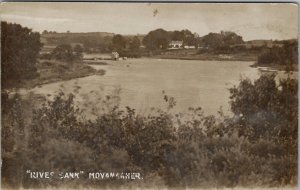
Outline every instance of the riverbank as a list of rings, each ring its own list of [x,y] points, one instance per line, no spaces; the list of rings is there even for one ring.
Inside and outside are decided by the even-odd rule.
[[[166,59],[170,59],[189,60],[194,60],[213,61],[256,61],[257,59],[257,55],[251,54],[213,54],[206,53],[202,54],[184,55],[173,54],[175,55],[170,54],[156,55],[155,55],[150,58]]]
[[[258,68],[266,68],[266,70],[270,70],[270,71],[274,70],[279,71],[287,71],[287,67],[286,65],[272,64],[262,64],[255,63],[249,67]],[[289,69],[288,67],[288,70],[296,72],[298,72],[298,66],[297,64],[293,64]]]
[[[49,61],[40,60],[38,64],[37,65],[37,71],[39,75],[39,76],[33,79],[25,80],[21,81],[20,80],[18,84],[11,85],[12,87],[23,88],[32,88],[46,84],[62,81],[85,77],[93,75],[103,75],[105,74],[105,70],[97,70],[85,63],[79,62],[69,63],[58,61],[51,60]]]
[[[85,64],[92,65],[108,65],[108,63],[103,61],[95,60],[97,61],[93,60],[85,60],[83,61]]]

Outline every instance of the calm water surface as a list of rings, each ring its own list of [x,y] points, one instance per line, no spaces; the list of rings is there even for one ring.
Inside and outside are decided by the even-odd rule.
[[[114,89],[120,89],[121,106],[129,106],[135,108],[138,112],[143,113],[148,112],[151,107],[165,108],[166,104],[163,99],[162,90],[168,95],[174,97],[177,103],[173,111],[180,112],[184,112],[190,107],[196,107],[201,106],[207,114],[214,114],[222,107],[225,112],[229,113],[229,93],[228,89],[238,84],[240,79],[247,77],[251,79],[259,78],[259,69],[248,67],[254,62],[224,61],[177,60],[141,59],[132,59],[121,61],[107,61],[110,65],[94,65],[93,68],[106,70],[105,76],[93,76],[77,79],[49,84],[44,85],[33,89],[31,91],[49,96],[58,91],[63,85],[63,91],[67,93],[73,92],[76,87],[80,96],[84,96],[92,99],[96,96],[111,94]],[[84,98],[77,98],[78,101],[85,102]]]

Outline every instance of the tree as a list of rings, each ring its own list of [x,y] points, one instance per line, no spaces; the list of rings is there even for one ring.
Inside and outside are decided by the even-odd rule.
[[[187,30],[182,30],[181,32],[183,35],[183,43],[186,45],[195,45],[197,44],[197,40],[192,32],[186,29]]]
[[[238,35],[233,32],[227,32],[221,31],[221,33],[210,33],[207,35],[203,36],[201,41],[204,46],[209,47],[213,49],[219,49],[217,48],[227,47],[231,45],[238,44],[240,44],[244,42],[241,36]]]
[[[40,39],[40,34],[37,32],[32,32],[32,30],[26,27],[22,27],[21,25],[17,24],[13,24],[5,22],[1,22],[1,37],[2,35],[1,44],[1,71],[2,87],[7,87],[8,83],[36,77],[37,75],[36,63],[38,54],[42,46]]]
[[[129,48],[132,50],[138,50],[141,44],[139,39],[137,36],[133,37],[133,40],[132,38],[129,44]]]
[[[284,65],[286,70],[293,70],[294,68],[298,63],[298,44],[296,40],[292,40],[290,41],[283,41],[283,46],[281,47],[276,45],[271,48],[269,48],[265,47],[258,57],[257,63],[260,64],[273,64]]]
[[[52,58],[59,60],[61,60],[71,62],[75,59],[75,57],[73,53],[72,47],[68,44],[63,44],[59,45],[53,50],[51,54],[52,54]]]
[[[169,42],[171,39],[171,38],[170,34],[166,31],[162,29],[156,29],[158,30],[151,31],[145,36],[143,40],[143,44],[145,45],[147,49],[151,50],[164,49],[168,48]]]
[[[114,36],[113,35],[112,42],[112,46],[113,50],[120,51],[121,51],[125,48],[126,44],[126,43],[125,39],[122,35],[118,34]]]
[[[253,82],[247,79],[241,81],[239,86],[230,89],[231,109],[236,117],[235,119],[238,123],[239,134],[245,136],[251,140],[256,140],[261,137],[268,138],[286,145],[293,155],[295,154],[297,149],[298,113],[298,81],[290,78],[280,80],[279,84],[276,84],[275,75],[262,75],[261,77]]]
[[[76,57],[80,59],[83,57],[82,52],[83,54],[83,50],[82,46],[81,46],[77,44],[74,48],[74,52]]]
[[[83,55],[82,56],[83,50],[83,48],[79,45],[77,44],[73,50],[70,44],[62,44],[60,45],[59,45],[52,51],[51,56],[54,59],[70,62],[72,62],[76,60],[82,59]]]
[[[166,49],[168,48],[170,40],[171,41],[183,41],[184,46],[185,45],[197,45],[198,41],[198,37],[190,31],[186,29],[184,30],[179,31],[177,30],[173,31],[169,31],[169,32],[162,29],[158,29],[148,33],[144,38],[143,43],[149,50]]]
[[[183,41],[184,39],[184,33],[180,31],[177,31],[177,30],[173,32],[172,35],[172,40],[177,41]]]

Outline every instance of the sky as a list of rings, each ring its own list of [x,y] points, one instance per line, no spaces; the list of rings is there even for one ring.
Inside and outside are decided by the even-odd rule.
[[[6,21],[20,24],[40,32],[44,30],[62,32],[70,31],[71,32],[109,32],[126,35],[131,34],[146,34],[150,31],[158,28],[162,28],[166,30],[178,30],[187,29],[197,33],[201,36],[208,34],[209,32],[232,31],[242,36],[244,40],[265,39],[289,39],[298,37],[298,5],[289,3],[105,3],[87,2],[83,3],[73,2],[67,2],[61,3],[55,2],[2,2],[0,12],[2,21]]]

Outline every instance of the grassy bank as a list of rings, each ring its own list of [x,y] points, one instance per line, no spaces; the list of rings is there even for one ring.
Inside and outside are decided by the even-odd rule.
[[[80,62],[69,63],[60,61],[49,60],[49,61],[40,60],[37,64],[37,71],[39,75],[39,76],[33,79],[27,80],[23,80],[18,83],[13,85],[14,86],[25,88],[32,88],[40,85],[61,81],[68,80],[94,75],[104,75],[106,71],[102,70],[97,70],[88,65],[88,64]]]
[[[212,54],[206,53],[204,54],[185,55],[157,55],[153,56],[154,58],[167,59],[172,59],[189,60],[209,60],[228,61],[256,61],[257,57],[256,55],[248,54]]]

